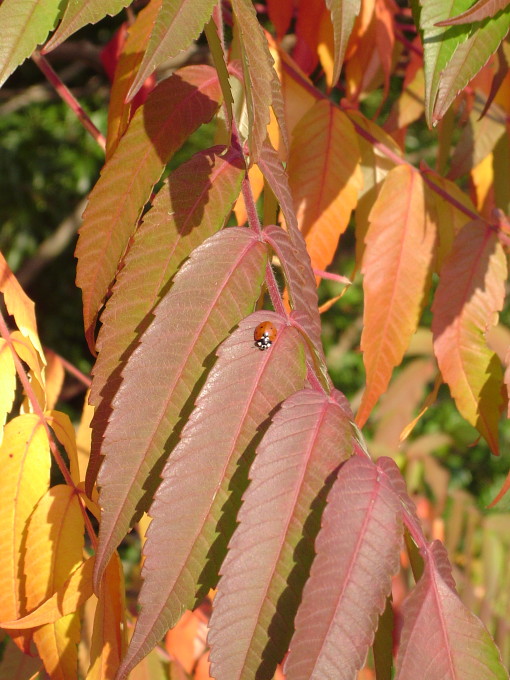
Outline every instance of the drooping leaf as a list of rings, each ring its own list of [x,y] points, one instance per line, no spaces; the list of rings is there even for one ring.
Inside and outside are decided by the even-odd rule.
[[[185,609],[192,608],[199,593],[203,595],[216,583],[218,571],[225,554],[227,543],[235,527],[235,515],[247,483],[247,475],[259,429],[279,402],[303,386],[306,374],[302,339],[294,328],[282,324],[282,320],[276,313],[260,311],[241,322],[238,328],[218,350],[218,359],[196,403],[196,407],[182,433],[180,442],[169,459],[163,472],[163,481],[157,492],[149,513],[153,520],[148,530],[143,573],[144,583],[140,595],[141,611],[128,654],[123,664],[121,678],[144,655],[151,649],[168,627],[175,625]],[[271,348],[263,353],[255,347],[253,337],[256,326],[267,319],[277,328],[277,336]],[[164,557],[167,545],[172,545],[172,553]]]
[[[470,23],[484,20],[489,17],[493,17],[499,12],[508,7],[508,0],[477,0],[470,8],[459,15],[439,23],[440,26],[447,26]]]
[[[24,555],[22,551],[27,522],[36,504],[49,487],[51,461],[47,434],[37,415],[25,414],[15,418],[6,425],[0,452],[2,463],[2,473],[0,477],[0,561],[0,582],[6,585],[0,589],[0,621],[15,620],[26,613],[25,603],[24,581],[21,577]]]
[[[30,339],[24,335],[19,331],[14,331],[10,333],[10,338],[14,351],[22,361],[26,363],[29,368],[28,374],[32,389],[41,408],[45,408],[46,401],[45,380],[43,371],[44,365],[39,354],[33,345]],[[24,408],[26,412],[32,411],[33,408],[28,399],[28,395],[25,395],[25,399]]]
[[[331,17],[334,30],[334,41],[335,45],[334,68],[331,86],[334,86],[338,81],[346,49],[354,24],[355,18],[359,14],[361,6],[361,0],[326,0],[326,4],[331,13]]]
[[[359,167],[360,155],[353,126],[345,114],[327,100],[320,100],[308,111],[295,128],[287,168],[289,182],[299,227],[304,236],[313,267],[323,271],[332,261],[341,235],[348,225],[352,210],[356,205],[358,192],[362,189],[362,175]]]
[[[204,371],[204,363],[216,347],[242,318],[252,311],[260,292],[267,261],[266,247],[250,229],[231,228],[216,234],[196,249],[176,277],[173,286],[154,311],[154,319],[142,336],[123,373],[123,385],[113,401],[113,411],[105,433],[102,451],[105,457],[99,476],[101,506],[103,510],[97,554],[96,579],[97,584],[111,554],[131,525],[135,514],[147,509],[159,473],[172,445],[168,440],[180,418],[182,409],[193,395],[194,387]],[[152,484],[146,480],[153,471]],[[146,396],[143,400],[138,399],[141,392]],[[138,407],[133,411],[133,398]]]
[[[99,450],[111,407],[111,402],[121,382],[121,370],[143,331],[151,320],[150,313],[167,287],[178,268],[197,246],[223,226],[239,191],[244,171],[243,163],[236,152],[218,146],[197,154],[170,174],[160,190],[137,232],[101,318],[102,326],[97,340],[98,358],[93,369],[94,378],[89,401],[96,407],[93,424],[92,460],[87,470],[87,489],[90,494],[99,466]]]
[[[163,62],[174,57],[180,52],[188,47],[200,34],[210,17],[216,0],[170,0],[170,2],[163,2],[159,12],[146,50],[136,77],[130,89],[128,97],[132,98],[149,75]]]
[[[488,328],[497,322],[497,313],[502,309],[505,292],[504,284],[507,274],[506,258],[496,233],[482,222],[472,221],[465,226],[456,237],[451,253],[445,261],[440,273],[440,279],[432,308],[433,315],[432,326],[434,337],[434,349],[444,381],[448,384],[459,411],[486,439],[494,453],[498,453],[498,422],[502,406],[501,387],[503,377],[500,360],[487,346],[484,335]]]
[[[61,484],[51,488],[38,502],[29,520],[25,549],[26,605],[29,611],[38,606],[61,587],[67,580],[70,572],[74,571],[82,562],[84,538],[84,522],[79,500],[72,487]],[[63,617],[54,623],[46,624],[36,629],[33,634],[33,639],[46,670],[53,680],[69,680],[77,676],[77,647],[80,637],[80,615],[76,612]]]
[[[60,411],[53,410],[45,413],[47,422],[54,432],[58,440],[64,448],[68,457],[70,465],[70,469],[72,476],[74,472],[73,480],[77,485],[81,481],[76,473],[78,469],[78,459],[76,437],[74,427],[68,415]]]
[[[152,91],[144,105],[138,109],[111,159],[107,162],[90,196],[76,249],[77,265],[77,285],[82,288],[85,329],[90,346],[93,350],[94,323],[101,304],[115,276],[119,261],[133,232],[142,209],[170,157],[200,124],[209,120],[216,110],[221,93],[215,70],[206,66],[189,66],[175,73]]]
[[[294,680],[313,680],[323,678],[351,679],[363,665],[369,648],[372,643],[379,616],[384,610],[393,575],[398,571],[402,529],[400,502],[384,470],[363,457],[353,456],[342,468],[330,492],[316,544],[317,555],[312,566],[310,577],[304,588],[303,599],[296,617],[296,630],[290,645],[290,652],[285,665],[286,675]]]
[[[421,176],[406,164],[394,168],[387,176],[377,200],[370,214],[370,225],[366,238],[366,248],[363,263],[365,303],[364,312],[364,325],[361,340],[361,346],[366,373],[366,386],[357,416],[358,426],[364,424],[377,400],[386,389],[394,367],[400,364],[410,340],[417,328],[420,314],[428,292],[436,235],[435,225],[429,220],[425,210],[425,193]]]
[[[0,88],[17,67],[28,57],[32,54],[38,45],[44,42],[48,34],[55,24],[60,14],[62,4],[61,0],[4,0],[0,6],[0,24],[2,28],[2,38],[0,42]]]
[[[293,627],[293,620],[314,554],[312,542],[318,529],[328,487],[335,471],[352,453],[352,433],[348,417],[334,397],[309,390],[301,390],[284,401],[257,450],[257,455],[250,471],[250,484],[243,497],[243,503],[238,516],[238,526],[229,545],[229,551],[221,570],[221,578],[215,598],[208,639],[211,649],[211,673],[218,680],[246,680],[272,676],[288,647]],[[231,640],[238,641],[228,656],[223,653]]]
[[[16,370],[11,349],[3,337],[0,341],[0,382],[1,386],[0,393],[0,445],[3,434],[3,428],[8,415],[12,408],[16,392]]]
[[[503,680],[509,677],[503,665],[497,648],[481,621],[463,604],[455,591],[455,585],[445,549],[439,541],[435,541],[427,551],[424,573],[403,605],[404,622],[397,661],[397,671],[396,680],[414,680],[419,677],[426,678],[461,678],[465,680]]]
[[[45,47],[45,52],[52,50],[81,28],[89,24],[95,24],[106,16],[113,16],[117,14],[125,7],[130,4],[131,0],[72,0],[67,3],[65,11],[57,30]]]
[[[163,0],[152,0],[138,14],[134,23],[130,26],[127,39],[118,60],[111,89],[108,110],[108,121],[106,143],[106,160],[110,158],[118,144],[128,125],[132,111],[132,104],[126,101],[128,93],[143,57],[158,12]]]
[[[257,162],[267,135],[267,126],[270,121],[269,107],[272,105],[283,133],[285,134],[284,123],[282,119],[283,105],[273,61],[263,30],[257,19],[255,10],[251,0],[232,0],[232,5],[235,17],[235,24],[240,40],[241,54],[249,122],[249,130],[248,135],[251,161]]]

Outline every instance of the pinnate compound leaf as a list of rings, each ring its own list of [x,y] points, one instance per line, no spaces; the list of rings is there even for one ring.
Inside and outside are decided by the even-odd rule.
[[[361,0],[326,0],[326,4],[331,14],[334,33],[334,66],[331,86],[335,85],[339,78],[347,46],[354,24],[355,19],[359,14],[361,6]]]
[[[303,387],[306,374],[303,341],[295,328],[282,324],[282,318],[273,312],[259,311],[243,320],[237,329],[218,349],[218,358],[197,400],[195,408],[182,432],[181,440],[170,456],[162,475],[163,479],[149,512],[153,520],[148,531],[144,552],[146,556],[143,572],[144,582],[140,595],[141,611],[128,654],[123,664],[121,677],[154,646],[168,628],[175,625],[185,609],[193,607],[198,593],[205,594],[216,583],[218,571],[225,554],[228,541],[235,527],[235,515],[247,484],[248,472],[261,426],[275,407],[290,394]],[[277,337],[269,350],[262,352],[254,346],[254,328],[263,321],[271,321],[277,329]],[[166,550],[171,545],[171,554]]]
[[[82,288],[84,319],[89,346],[93,349],[94,322],[101,304],[115,276],[120,258],[123,254],[143,208],[170,157],[199,125],[210,120],[217,108],[221,93],[215,70],[206,66],[190,66],[180,70],[158,85],[151,93],[143,106],[138,109],[112,157],[107,161],[91,194],[84,216],[76,251],[78,260],[76,284]]]
[[[56,23],[60,13],[61,0],[4,0],[0,6],[0,25],[2,29],[2,38],[0,42],[0,87],[20,64],[33,53],[37,46],[43,42]]]
[[[440,279],[432,307],[433,319],[434,350],[444,381],[448,384],[459,411],[485,438],[494,453],[498,453],[498,423],[502,407],[501,386],[503,378],[501,364],[496,354],[489,349],[484,336],[489,327],[497,323],[497,314],[503,307],[507,271],[506,256],[495,232],[483,222],[471,221],[461,230],[454,241],[451,254],[445,261],[440,273]]]
[[[287,168],[289,182],[300,231],[304,235],[313,268],[324,270],[332,262],[341,234],[347,229],[352,210],[356,207],[358,193],[362,187],[362,174],[359,166],[360,154],[354,129],[348,117],[329,101],[320,100],[307,112],[295,128]]]
[[[473,23],[471,22],[481,21],[489,17],[493,17],[500,11],[504,10],[508,5],[508,0],[478,0],[473,6],[459,15],[438,23],[442,26],[449,26],[458,24]]]
[[[113,16],[117,14],[125,7],[130,4],[131,0],[70,0],[67,4],[64,14],[57,30],[45,47],[45,52],[52,50],[81,28],[89,24],[95,24],[106,16]]]
[[[310,577],[305,586],[302,601],[296,617],[294,634],[285,668],[286,675],[294,680],[312,680],[328,678],[351,680],[363,665],[369,648],[372,643],[379,616],[384,611],[387,597],[390,592],[392,576],[398,571],[402,529],[400,502],[384,470],[363,457],[353,456],[342,468],[330,492],[315,547],[317,555],[312,565]]]
[[[78,497],[72,487],[61,484],[53,487],[40,499],[29,520],[25,552],[26,590],[26,605],[28,610],[32,610],[54,593],[65,583],[70,573],[83,562],[84,522]],[[76,676],[77,662],[77,647],[80,637],[80,618],[78,613],[74,612],[53,623],[46,624],[36,629],[33,634],[33,639],[48,674],[57,680],[67,680]]]
[[[101,329],[97,339],[98,357],[93,370],[94,378],[89,401],[96,407],[93,424],[92,461],[87,471],[87,488],[92,487],[99,465],[99,449],[110,411],[111,402],[120,384],[122,367],[150,319],[149,314],[181,264],[195,248],[223,226],[237,197],[244,174],[243,163],[236,153],[223,147],[216,147],[197,154],[170,174],[160,190],[137,232],[101,318]]]
[[[397,661],[397,671],[396,680],[414,680],[418,678],[442,678],[450,680],[503,680],[509,677],[503,665],[497,648],[481,621],[467,609],[458,596],[445,549],[439,541],[435,541],[424,556],[425,570],[416,586],[403,605],[404,622]]]
[[[147,482],[151,470],[155,481],[172,446],[168,441],[194,388],[204,371],[204,364],[213,351],[239,321],[252,311],[259,296],[267,262],[267,247],[248,229],[230,228],[214,235],[197,248],[176,276],[172,287],[154,310],[154,319],[140,339],[140,344],[131,356],[124,370],[122,387],[113,401],[113,411],[105,433],[102,451],[105,457],[98,479],[101,487],[100,504],[103,509],[97,554],[96,585],[111,554],[128,530],[136,513],[147,509],[153,490]]]
[[[47,435],[43,425],[35,414],[25,414],[15,418],[6,425],[0,452],[2,463],[2,473],[0,477],[0,561],[0,582],[6,585],[0,589],[0,621],[15,620],[26,613],[24,584],[19,577],[22,572],[20,563],[23,559],[22,548],[28,520],[39,499],[45,494],[49,486],[51,460]]]
[[[400,364],[412,336],[417,328],[423,304],[428,293],[436,236],[435,227],[428,218],[425,208],[425,194],[421,175],[406,165],[399,165],[389,172],[370,215],[370,224],[366,239],[366,248],[363,262],[365,305],[361,345],[366,373],[366,387],[357,416],[357,423],[361,426],[365,423],[374,405],[386,389],[395,366]]]
[[[284,401],[257,450],[257,455],[250,471],[250,484],[243,497],[243,503],[238,516],[238,526],[229,545],[229,551],[221,570],[221,578],[215,598],[208,639],[211,649],[211,674],[218,680],[247,680],[272,676],[287,650],[293,628],[293,620],[314,554],[313,541],[318,529],[332,475],[352,453],[352,432],[349,419],[335,397],[309,390],[301,390]],[[233,639],[237,641],[228,657],[223,653]],[[284,610],[277,605],[285,601]]]

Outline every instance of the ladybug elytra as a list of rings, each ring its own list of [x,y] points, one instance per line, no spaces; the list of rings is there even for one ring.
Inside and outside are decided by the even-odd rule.
[[[260,350],[264,350],[270,348],[275,339],[277,334],[277,331],[274,325],[268,321],[264,321],[255,328],[254,335],[255,344]]]

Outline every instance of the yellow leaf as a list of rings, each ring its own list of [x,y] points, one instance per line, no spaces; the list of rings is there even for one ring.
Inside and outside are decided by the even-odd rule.
[[[81,482],[76,439],[74,427],[70,420],[68,414],[54,410],[46,413],[46,419],[49,425],[55,433],[58,440],[64,448],[68,456],[70,464],[70,471],[73,482],[77,485]]]
[[[92,433],[90,425],[94,412],[94,407],[89,404],[89,390],[85,397],[82,414],[76,437],[76,441],[78,454],[79,476],[81,480],[85,479],[87,468],[89,462],[91,446],[91,437]],[[97,491],[94,499],[97,500]]]
[[[17,325],[22,334],[30,339],[33,345],[37,351],[43,364],[45,364],[45,359],[43,350],[38,335],[33,301],[24,292],[16,278],[10,269],[2,254],[0,252],[0,290],[4,295],[5,304],[8,311],[14,318]]]
[[[53,409],[61,392],[65,376],[65,369],[59,356],[50,350],[46,350],[46,355],[47,363],[45,371],[46,393],[46,408],[49,410]]]
[[[32,413],[16,417],[6,425],[4,432],[4,437],[0,450],[0,458],[2,469],[0,477],[0,562],[0,620],[6,621],[18,618],[26,613],[24,579],[21,578],[21,564],[27,564],[22,549],[26,535],[27,522],[36,504],[49,487],[51,459],[47,435],[44,427],[37,416]]]
[[[26,570],[26,594],[27,608],[31,610],[38,606],[65,584],[71,572],[82,563],[84,522],[78,497],[71,487],[64,485],[59,485],[52,488],[41,498],[30,519],[28,527],[25,558]],[[46,670],[53,680],[71,680],[77,676],[77,645],[80,639],[80,618],[78,613],[72,613],[61,618],[56,622],[43,625],[33,632],[33,639]]]
[[[494,178],[493,165],[493,153],[489,153],[486,157],[471,170],[471,175],[476,191],[476,200],[477,208],[480,212],[484,213],[484,206],[491,190],[493,187]]]
[[[0,444],[3,437],[3,427],[6,421],[7,416],[11,410],[13,405],[16,389],[16,370],[11,349],[4,339],[0,339],[0,424],[2,427],[2,431],[0,431]]]

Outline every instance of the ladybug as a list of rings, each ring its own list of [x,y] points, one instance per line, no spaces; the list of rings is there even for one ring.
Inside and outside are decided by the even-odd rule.
[[[277,334],[277,331],[274,325],[268,321],[265,321],[257,326],[255,329],[254,334],[255,345],[261,350],[267,349],[271,346],[275,339]]]

